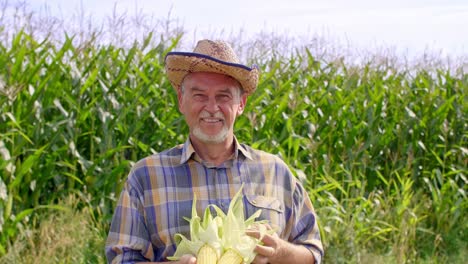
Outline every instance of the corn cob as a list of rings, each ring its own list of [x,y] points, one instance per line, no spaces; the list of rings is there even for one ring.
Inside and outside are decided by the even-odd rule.
[[[192,207],[192,218],[184,218],[189,222],[190,228],[190,239],[179,233],[175,234],[174,238],[177,248],[173,256],[168,257],[169,260],[179,260],[182,255],[187,254],[197,255],[197,264],[234,264],[251,263],[256,255],[255,248],[260,242],[260,240],[249,236],[244,231],[252,225],[258,225],[261,234],[269,232],[262,224],[266,223],[266,220],[255,221],[261,214],[261,210],[258,210],[245,221],[242,194],[243,184],[240,189],[234,196],[226,213],[215,205],[210,204],[205,210],[203,217],[198,216],[196,208],[196,197],[194,196]],[[217,216],[213,216],[210,209],[214,209]]]
[[[207,244],[204,244],[199,250],[197,256],[197,264],[215,264],[217,263],[217,259],[218,257],[216,251],[212,247]]]
[[[240,255],[239,253],[232,249],[228,249],[221,257],[218,261],[217,264],[241,264],[243,263],[243,259]]]

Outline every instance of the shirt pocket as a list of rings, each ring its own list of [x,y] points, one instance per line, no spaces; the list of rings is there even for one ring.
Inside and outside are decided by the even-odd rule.
[[[261,209],[261,215],[255,221],[264,220],[268,220],[269,225],[274,228],[279,228],[279,231],[283,229],[285,224],[284,211],[284,206],[282,202],[278,198],[258,195],[246,195],[247,204],[247,211],[248,217],[254,213],[258,210]]]

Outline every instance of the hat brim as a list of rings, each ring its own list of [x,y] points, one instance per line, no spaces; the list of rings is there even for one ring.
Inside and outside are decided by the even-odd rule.
[[[203,54],[186,52],[170,52],[166,55],[165,62],[166,74],[174,89],[179,90],[183,80],[187,74],[195,72],[209,72],[222,74],[230,76],[238,81],[241,85],[245,93],[250,94],[255,90],[258,83],[259,72],[257,67],[253,67],[251,68],[241,64],[226,62]]]

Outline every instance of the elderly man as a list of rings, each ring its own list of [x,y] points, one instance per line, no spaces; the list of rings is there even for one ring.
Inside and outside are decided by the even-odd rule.
[[[234,132],[234,124],[237,117],[243,113],[248,97],[256,89],[259,73],[256,67],[251,68],[240,64],[233,50],[227,43],[220,41],[201,40],[193,52],[171,52],[165,57],[167,76],[177,93],[180,112],[184,115],[190,132],[185,143],[143,159],[136,163],[129,175],[116,208],[106,245],[106,254],[109,262],[116,263],[152,262],[161,263],[174,254],[176,247],[173,235],[180,233],[189,237],[189,224],[183,217],[190,217],[193,198],[196,194],[200,212],[211,203],[226,211],[232,198],[242,185],[244,209],[247,218],[261,208],[260,220],[267,220],[269,226],[273,226],[276,233],[262,237],[263,244],[255,249],[257,255],[252,263],[320,263],[323,251],[315,212],[306,191],[279,157],[250,147],[237,141]],[[194,256],[187,255],[172,263],[197,263]],[[259,237],[255,231],[248,235]]]

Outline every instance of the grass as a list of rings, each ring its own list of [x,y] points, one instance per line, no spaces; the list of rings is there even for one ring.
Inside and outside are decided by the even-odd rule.
[[[0,258],[0,263],[105,263],[103,252],[104,242],[103,230],[96,226],[96,222],[90,211],[90,207],[79,208],[84,201],[76,196],[71,195],[58,203],[66,209],[55,211],[48,211],[35,218],[36,223],[34,229],[30,229],[30,225],[23,225],[19,226],[19,233],[17,237],[9,247],[8,253]]]
[[[468,77],[462,65],[444,66],[432,60],[420,67],[403,66],[392,59],[379,57],[355,65],[335,54],[323,55],[323,49],[305,45],[287,53],[271,47],[282,47],[273,43],[288,41],[273,35],[245,43],[232,41],[250,64],[257,63],[263,72],[257,92],[249,98],[247,109],[235,125],[238,139],[255,147],[280,155],[306,187],[318,213],[328,263],[462,263],[467,252],[468,204],[466,197],[468,154],[467,105]],[[57,30],[61,24],[53,19],[38,19],[20,5],[15,23],[6,16],[0,21],[7,26],[0,32],[0,106],[0,262],[28,263],[37,260],[67,263],[104,263],[103,244],[119,191],[131,165],[140,158],[184,141],[187,129],[176,107],[176,97],[164,74],[163,61],[165,53],[181,46],[186,37],[179,28],[172,29],[169,22],[158,22],[155,30],[121,44],[118,30],[108,29],[59,33],[40,28],[41,23]]]

